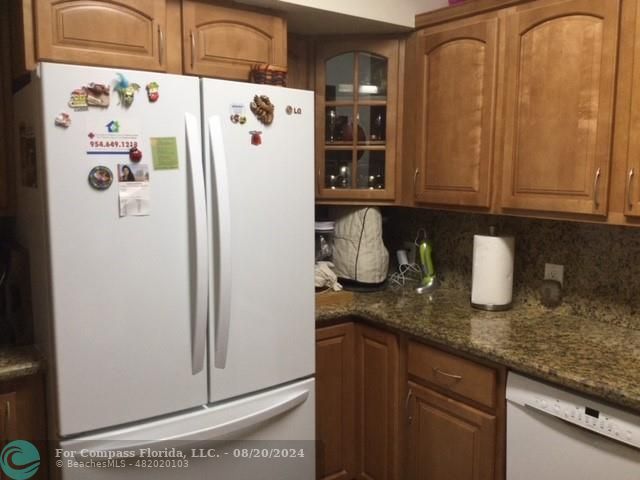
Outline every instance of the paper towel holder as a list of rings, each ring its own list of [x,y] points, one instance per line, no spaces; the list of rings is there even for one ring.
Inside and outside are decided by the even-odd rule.
[[[471,303],[470,303],[472,308],[488,311],[503,311],[511,309],[513,304],[512,295],[509,295],[510,299],[508,302],[502,303],[482,302],[484,303],[475,302],[473,301],[474,293],[474,285],[472,285]],[[498,237],[497,230],[495,225],[490,225],[488,229],[488,234],[483,235],[486,237]],[[476,267],[475,262],[475,251],[474,254],[474,271]],[[508,237],[511,238],[512,243],[513,241],[513,237]],[[475,239],[474,241],[474,251],[475,249]],[[513,270],[511,270],[511,275],[513,275]]]

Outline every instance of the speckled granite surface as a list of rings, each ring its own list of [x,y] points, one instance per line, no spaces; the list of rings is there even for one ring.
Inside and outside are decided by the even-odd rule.
[[[445,287],[470,289],[474,234],[488,232],[489,225],[496,225],[500,233],[514,236],[516,245],[514,276],[514,298],[522,303],[539,304],[539,289],[543,279],[545,262],[565,265],[564,304],[574,315],[592,317],[611,324],[640,330],[640,232],[638,228],[620,227],[512,217],[436,211],[423,209],[389,207],[382,210],[387,220],[384,225],[385,244],[392,251],[402,247],[402,240],[414,240],[417,229],[425,228],[432,239],[436,269]]]
[[[42,363],[41,356],[34,347],[30,346],[17,347],[15,346],[0,346],[0,381],[10,380],[31,375],[39,372],[42,367]]]
[[[380,293],[355,294],[353,302],[345,305],[319,307],[315,313],[318,324],[349,315],[359,316],[374,323],[496,362],[518,371],[602,398],[613,403],[640,411],[640,331],[569,313],[565,310],[548,310],[536,305],[520,304],[508,312],[485,312],[472,309],[469,305],[469,295],[461,290],[441,289],[430,295],[417,295],[410,289],[389,289]]]

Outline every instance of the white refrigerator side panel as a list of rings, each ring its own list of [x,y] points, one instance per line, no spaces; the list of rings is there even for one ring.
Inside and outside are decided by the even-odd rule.
[[[314,134],[313,93],[277,87],[202,79],[203,122],[208,122],[213,115],[221,118],[226,167],[230,214],[230,235],[231,275],[218,279],[230,288],[230,319],[225,363],[212,352],[210,368],[210,401],[214,402],[266,388],[309,375],[314,374],[314,286],[313,282],[314,176]],[[269,96],[275,107],[275,118],[271,126],[262,125],[250,111],[249,105],[256,94]],[[207,125],[205,125],[205,167],[212,179],[210,192],[215,192],[217,181]],[[244,104],[245,124],[230,122],[231,104]],[[213,315],[210,331],[210,345],[215,345],[216,335],[225,320]],[[212,234],[216,239],[216,209],[215,194],[209,194],[213,209]],[[216,312],[217,295],[226,289],[215,289],[210,292],[211,312]],[[220,266],[219,245],[213,244],[214,271]],[[261,145],[251,145],[252,131],[261,131]],[[288,115],[285,110],[288,105],[301,110],[301,114]]]
[[[199,124],[198,80],[187,77],[120,70],[129,80],[142,86],[130,108],[123,107],[112,90],[110,107],[103,109],[93,107],[83,112],[71,112],[67,104],[71,91],[91,82],[112,84],[118,70],[49,64],[41,64],[41,81],[43,96],[45,194],[47,199],[53,318],[59,434],[64,436],[117,425],[191,408],[206,402],[207,373],[192,374],[192,346],[194,273],[192,235],[194,225],[185,131],[185,113],[191,113]],[[87,155],[86,150],[89,132],[105,132],[110,121],[119,121],[123,129],[133,128],[139,135],[139,146],[150,175],[150,216],[119,217],[117,164],[129,162],[128,155]],[[180,168],[169,170],[153,170],[150,137],[176,137]],[[95,165],[106,165],[116,176],[110,188],[102,191],[92,189],[87,180],[89,172]],[[160,98],[155,104],[147,101],[144,86],[153,81],[160,85]],[[54,118],[62,111],[70,112],[72,123],[67,129],[54,126]]]

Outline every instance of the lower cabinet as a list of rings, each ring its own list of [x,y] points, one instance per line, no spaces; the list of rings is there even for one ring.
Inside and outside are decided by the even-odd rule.
[[[429,389],[409,381],[409,386],[408,471],[407,478],[413,480],[489,480],[495,478],[496,426],[496,417],[488,414]]]
[[[316,329],[316,407],[318,479],[399,480],[505,480],[505,368],[476,361],[410,340],[404,335],[352,322]]]
[[[353,479],[355,470],[355,416],[354,323],[346,323],[338,325],[317,329],[316,334],[316,399],[317,475],[317,479]]]
[[[48,457],[48,446],[46,440],[45,402],[43,378],[39,375],[33,375],[22,378],[0,382],[0,446],[4,446],[9,442],[15,440],[28,440],[36,446],[40,454],[40,466],[33,479],[48,479],[47,461]],[[9,477],[0,476],[2,480]]]

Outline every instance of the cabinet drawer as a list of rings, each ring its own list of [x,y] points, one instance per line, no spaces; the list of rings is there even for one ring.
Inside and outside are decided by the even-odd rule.
[[[415,342],[410,342],[408,353],[408,374],[432,384],[492,408],[496,408],[496,391],[497,373],[494,369],[480,365],[476,363]]]

